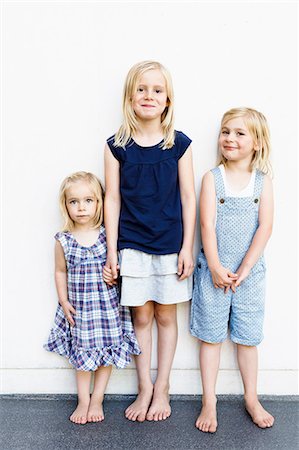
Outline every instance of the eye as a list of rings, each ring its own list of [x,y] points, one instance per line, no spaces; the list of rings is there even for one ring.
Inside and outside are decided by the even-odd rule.
[[[222,134],[225,135],[229,134],[230,133],[226,130],[222,130]]]
[[[137,92],[143,92],[145,90],[143,88],[139,88],[138,87]]]
[[[85,201],[88,203],[92,203],[93,201],[93,199],[89,198]]]
[[[246,133],[238,132],[237,131],[237,135],[242,136],[246,135],[244,134]]]
[[[155,91],[156,93],[160,93],[163,92],[159,89],[156,89]]]
[[[78,202],[76,200],[72,200],[69,202],[71,205],[74,205]]]

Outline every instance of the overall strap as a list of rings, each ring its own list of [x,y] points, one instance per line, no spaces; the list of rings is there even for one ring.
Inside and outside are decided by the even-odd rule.
[[[225,188],[222,175],[219,167],[215,167],[215,168],[211,170],[214,176],[215,185],[216,195],[217,199],[226,197],[225,196]]]
[[[255,198],[259,199],[261,195],[263,187],[264,175],[265,177],[264,173],[257,169],[256,170],[255,182],[254,189],[254,194],[253,194]]]

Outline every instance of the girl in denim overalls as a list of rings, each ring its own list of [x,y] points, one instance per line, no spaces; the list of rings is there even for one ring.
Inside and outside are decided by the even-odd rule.
[[[257,396],[257,346],[263,338],[262,330],[264,311],[265,268],[263,251],[271,234],[273,215],[273,199],[269,157],[270,148],[268,127],[265,117],[257,111],[247,108],[236,108],[225,113],[222,120],[219,141],[220,162],[218,166],[204,176],[200,195],[201,229],[203,248],[199,255],[195,272],[191,316],[191,333],[201,340],[200,362],[203,390],[202,409],[195,426],[203,432],[215,432],[217,428],[216,402],[215,387],[219,365],[221,344],[227,338],[227,328],[229,327],[231,340],[237,344],[238,363],[244,386],[245,406],[254,423],[262,428],[271,427],[275,419],[260,405]]]

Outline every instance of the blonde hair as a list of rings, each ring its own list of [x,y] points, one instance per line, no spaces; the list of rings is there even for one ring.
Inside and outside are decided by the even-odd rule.
[[[97,204],[96,213],[94,218],[94,222],[92,228],[98,228],[102,224],[103,220],[103,210],[104,190],[100,181],[94,174],[87,172],[81,171],[72,174],[64,179],[61,185],[59,195],[59,202],[60,208],[64,221],[64,223],[62,231],[72,231],[74,228],[74,222],[70,217],[67,209],[66,202],[66,192],[72,184],[79,181],[83,181],[87,182],[90,186],[97,200]]]
[[[221,123],[221,130],[225,125],[226,123],[232,119],[240,117],[244,119],[244,122],[249,132],[253,139],[254,143],[258,148],[254,153],[251,163],[251,169],[260,169],[263,173],[272,175],[272,169],[270,161],[270,153],[271,149],[270,140],[270,134],[267,121],[264,115],[256,110],[244,107],[230,109],[223,115]],[[221,153],[219,156],[218,165],[222,164],[226,165],[227,160]]]
[[[137,63],[129,70],[125,83],[123,93],[123,101],[122,105],[123,113],[123,122],[116,134],[114,146],[117,147],[124,147],[130,140],[132,136],[138,130],[138,119],[133,109],[131,100],[136,91],[138,80],[146,71],[153,70],[160,70],[165,79],[167,95],[167,105],[161,117],[161,124],[164,137],[162,145],[164,149],[170,149],[174,144],[175,133],[174,130],[174,111],[173,107],[174,97],[172,81],[169,71],[161,64],[159,62],[147,60]]]

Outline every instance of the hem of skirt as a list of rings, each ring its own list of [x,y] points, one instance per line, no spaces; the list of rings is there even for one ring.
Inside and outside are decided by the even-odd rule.
[[[159,304],[164,305],[169,305],[178,304],[191,301],[191,296],[189,299],[183,300],[173,301],[165,302],[167,301],[152,300],[150,299],[143,302],[141,302],[137,304],[136,303],[134,304],[122,303],[121,301],[121,306],[133,307],[138,306],[144,306],[148,301],[152,301]]]
[[[129,364],[131,363],[131,356],[142,354],[136,338],[129,335],[124,335],[124,341],[118,346],[105,347],[101,349],[84,349],[80,348],[75,349],[73,348],[70,340],[64,338],[60,335],[56,335],[56,339],[52,339],[51,343],[44,344],[43,348],[48,351],[56,353],[67,358],[69,362],[75,369],[88,372],[96,371],[99,367],[104,366],[106,367],[112,365],[119,369],[125,368]],[[82,358],[82,362],[78,363],[78,358]]]

